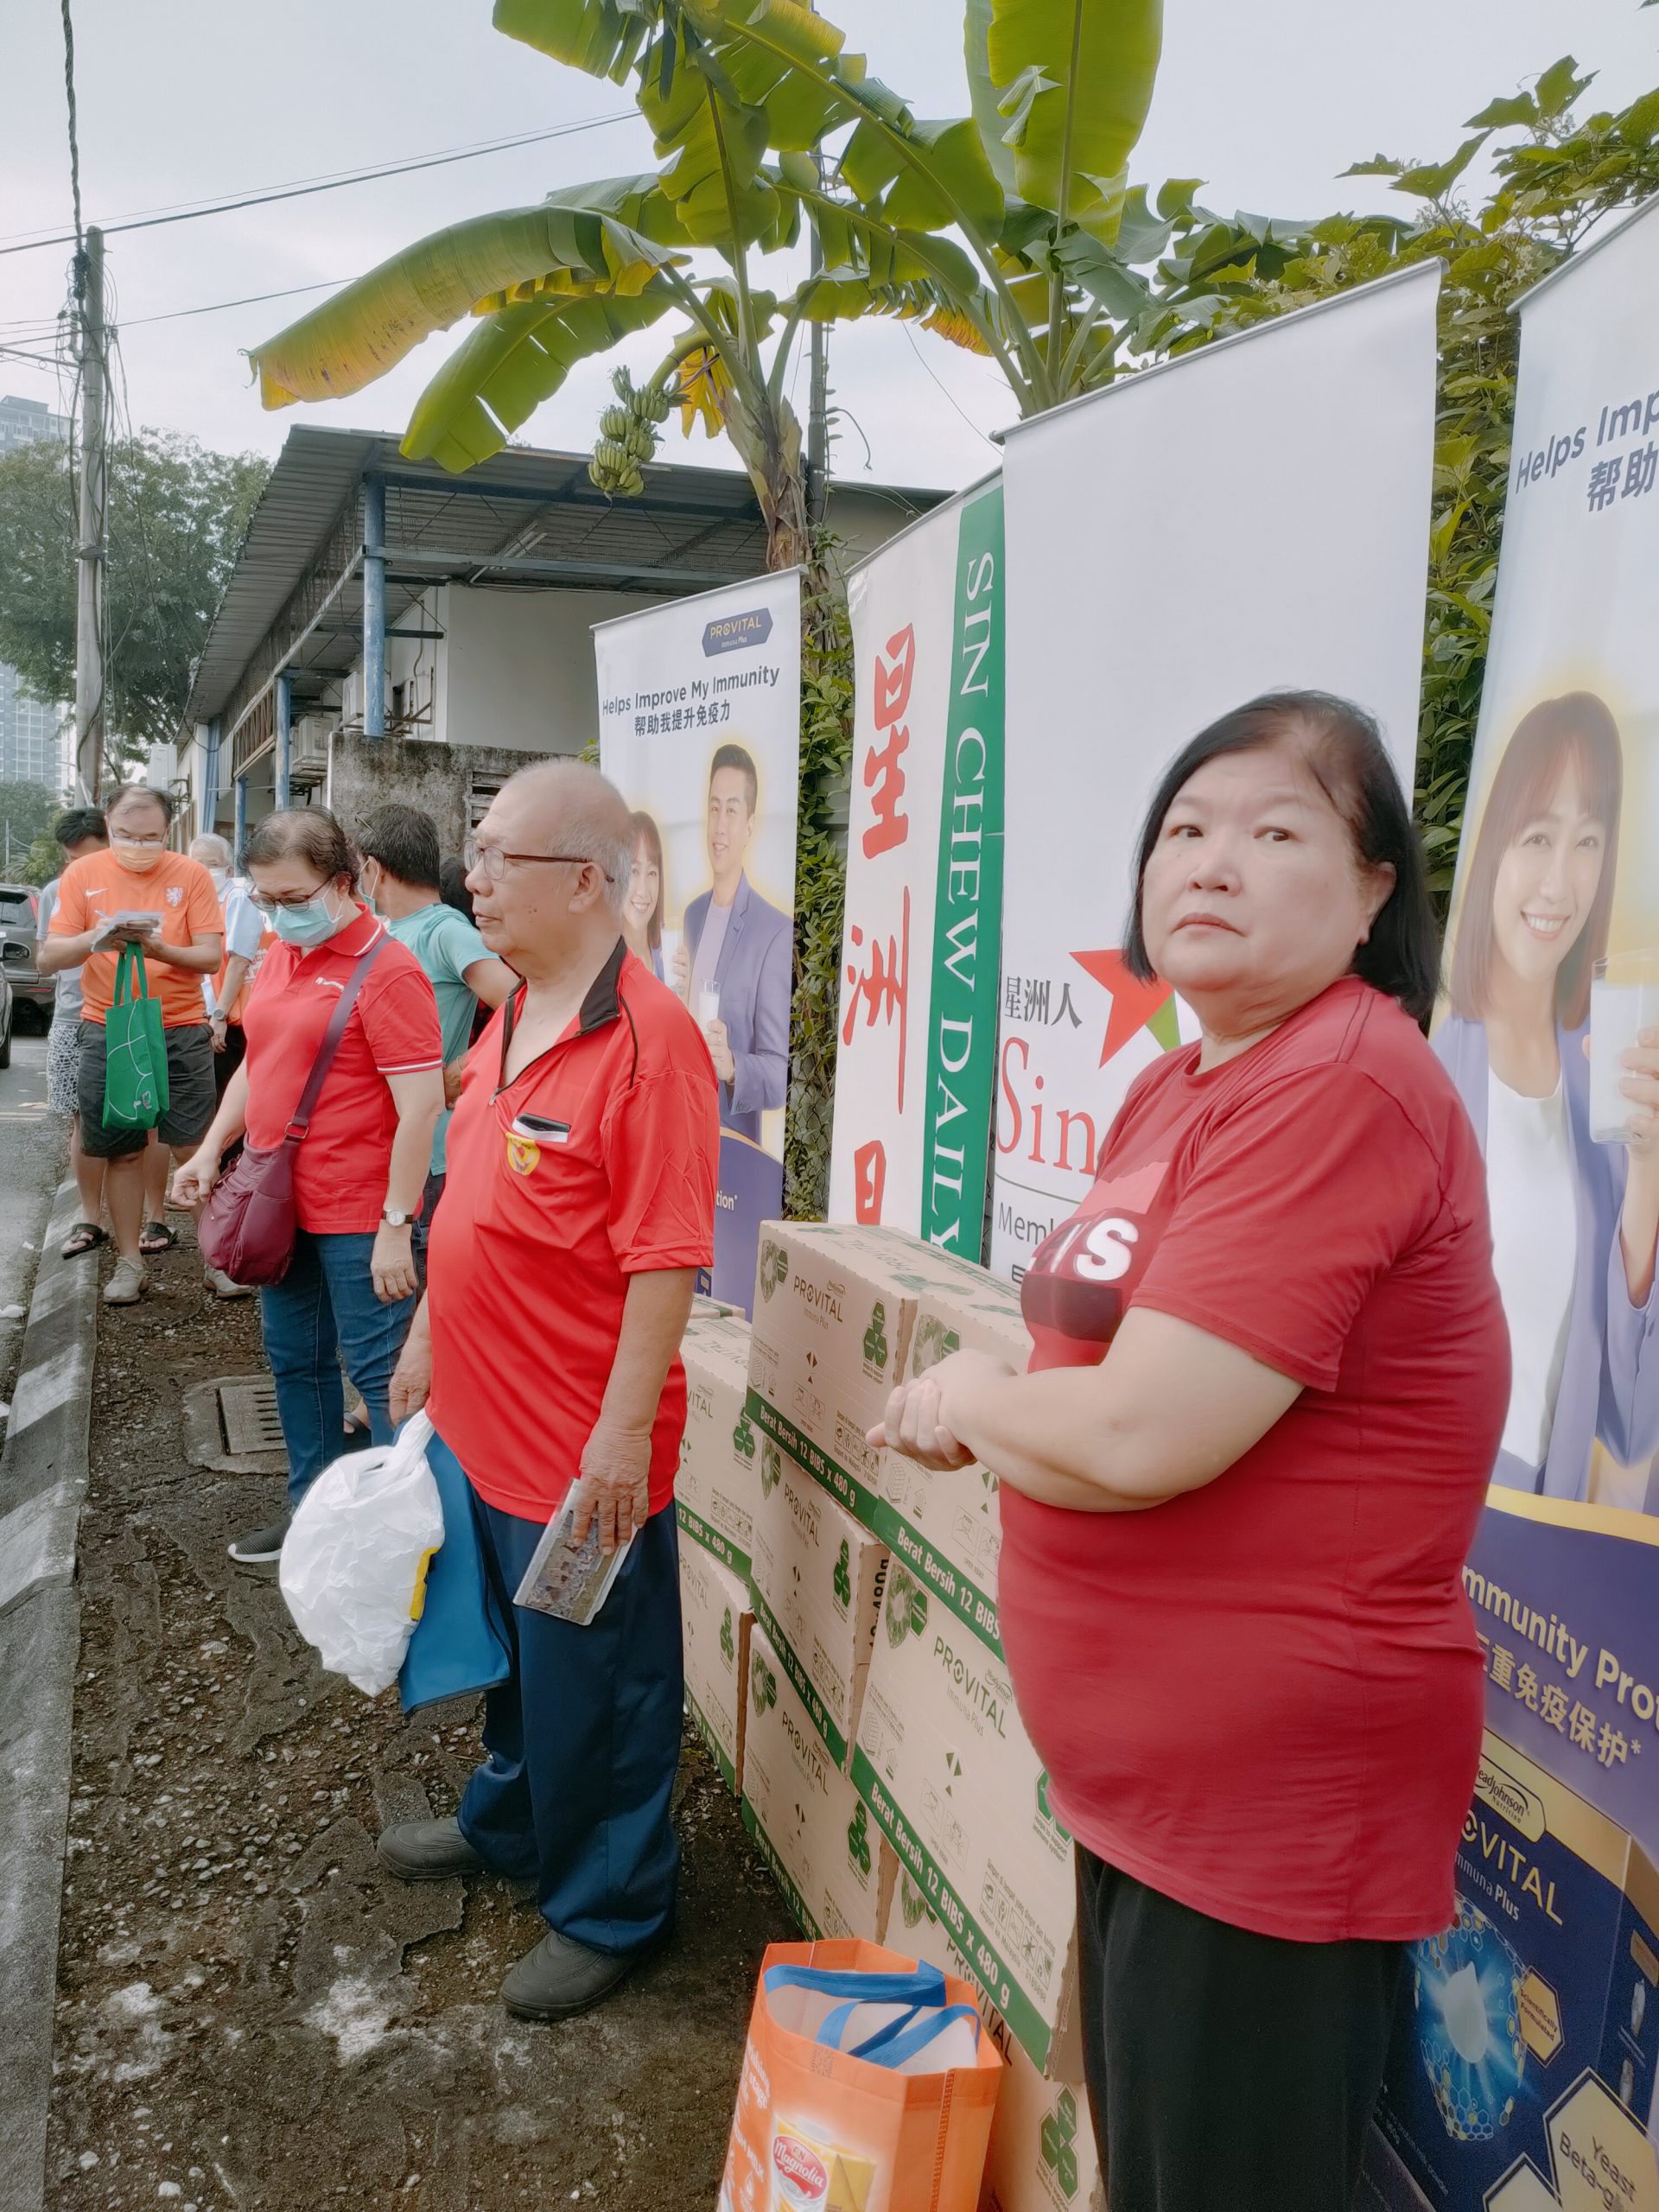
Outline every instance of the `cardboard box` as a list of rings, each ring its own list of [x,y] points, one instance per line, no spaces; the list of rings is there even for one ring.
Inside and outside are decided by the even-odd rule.
[[[694,1315],[684,1333],[681,1350],[687,1377],[687,1419],[676,1479],[677,1515],[682,1535],[715,1554],[731,1572],[747,1579],[751,1572],[753,1510],[760,1494],[760,1440],[746,1407],[750,1349],[748,1325],[740,1317]]]
[[[686,1695],[692,1718],[734,1795],[741,1795],[748,1649],[753,1618],[747,1585],[695,1545],[681,1543],[680,1572]]]
[[[759,1501],[754,1516],[751,1588],[756,1614],[838,1769],[847,1770],[887,1571],[887,1550],[767,1438],[762,1444]]]
[[[1023,1369],[1031,1351],[1015,1290],[985,1270],[902,1232],[861,1225],[771,1224],[761,1230],[748,1404],[753,1420],[911,1568],[919,1581],[995,1651],[1001,1650],[996,1611],[996,1568],[1001,1540],[995,1478],[977,1465],[951,1475],[930,1474],[901,1455],[868,1446],[865,1432],[880,1420],[893,1387],[959,1347],[994,1351]]]
[[[1084,2086],[1050,2081],[1040,2073],[996,2010],[981,1993],[981,2015],[1003,2056],[1004,2065],[978,2212],[1105,2212],[1104,2189]],[[889,1914],[885,1945],[892,1951],[924,1960],[963,1979],[973,1980],[970,1967],[909,1876],[901,1868]]]
[[[1458,1917],[1443,1936],[1412,1947],[1378,2119],[1388,2141],[1433,2212],[1541,2212],[1541,2208],[1614,2205],[1630,2212],[1659,2206],[1659,2177],[1646,2136],[1659,2043],[1659,1872],[1619,1826],[1489,1732],[1457,1861]]]
[[[1082,2072],[1076,2000],[1076,1916],[1072,1840],[1047,1810],[1047,1777],[1020,1723],[1004,1665],[896,1560],[893,1562],[860,1719],[852,1774],[878,1825],[964,1959],[969,1976],[1005,2019],[1037,2067],[1052,2078],[1074,2079]]]
[[[776,1651],[758,1624],[750,1637],[742,1817],[803,1930],[811,1938],[857,1936],[877,1942],[886,1923],[897,1869],[894,1856],[870,1821],[866,1807],[847,1777],[834,1766]]]

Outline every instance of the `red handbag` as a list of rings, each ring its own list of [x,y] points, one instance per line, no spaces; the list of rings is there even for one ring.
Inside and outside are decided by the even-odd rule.
[[[230,1171],[216,1184],[198,1220],[198,1244],[205,1262],[239,1284],[265,1287],[280,1283],[290,1266],[298,1224],[293,1193],[294,1160],[340,1045],[361,983],[388,939],[383,932],[362,953],[340,991],[296,1109],[277,1147],[262,1151],[245,1146]]]

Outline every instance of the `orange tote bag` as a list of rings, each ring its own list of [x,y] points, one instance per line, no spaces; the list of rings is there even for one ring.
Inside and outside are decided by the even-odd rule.
[[[1002,2063],[966,1985],[930,1966],[862,1940],[772,1945],[765,1955],[751,2019],[718,2212],[976,2212]]]

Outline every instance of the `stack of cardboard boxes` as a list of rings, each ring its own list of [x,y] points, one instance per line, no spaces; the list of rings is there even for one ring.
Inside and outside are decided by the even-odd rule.
[[[1023,1366],[1030,1351],[1014,1291],[977,1268],[893,1230],[789,1224],[762,1230],[753,1332],[731,1317],[694,1319],[685,1343],[690,1408],[679,1487],[689,1695],[698,1725],[741,1793],[745,1821],[807,1933],[861,1935],[949,1967],[980,1988],[987,2024],[1009,2061],[982,2199],[988,2212],[1087,2212],[1099,2196],[1077,2042],[1072,1845],[1048,1809],[1046,1778],[1020,1724],[999,1642],[996,1594],[1000,1528],[995,1479],[978,1466],[941,1477],[865,1441],[895,1385],[962,1345],[996,1352]],[[735,1729],[726,1715],[734,1672],[746,1690]]]

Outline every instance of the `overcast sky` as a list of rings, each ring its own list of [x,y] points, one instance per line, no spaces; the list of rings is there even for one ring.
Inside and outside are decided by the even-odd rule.
[[[86,219],[111,222],[134,213],[588,118],[626,118],[543,145],[310,198],[111,238],[108,251],[132,420],[195,434],[219,448],[276,450],[294,413],[263,413],[239,350],[271,334],[325,293],[159,322],[146,317],[357,274],[444,221],[536,200],[551,188],[650,166],[650,137],[618,89],[563,68],[491,32],[488,0],[293,0],[263,9],[202,0],[75,0],[82,188]],[[1453,148],[1467,116],[1569,51],[1600,73],[1594,99],[1619,105],[1659,80],[1659,13],[1614,0],[1166,0],[1166,41],[1155,102],[1135,162],[1138,179],[1203,175],[1209,204],[1294,214],[1402,204],[1373,180],[1334,181],[1349,162],[1376,153],[1438,157]],[[838,474],[874,473],[890,480],[955,486],[984,472],[1010,408],[995,370],[924,334],[874,325],[834,338],[832,385],[863,435],[846,426],[835,456]],[[70,201],[58,0],[7,0],[5,46],[7,128],[0,141],[0,239],[68,224]],[[852,46],[923,116],[964,110],[957,0],[830,0]],[[64,298],[67,251],[56,247],[0,258],[0,343],[36,346]],[[305,416],[314,421],[398,430],[454,335],[441,335],[375,386]],[[586,449],[605,396],[603,371],[588,366],[520,435],[541,445]],[[0,389],[56,401],[52,372],[0,355]],[[684,447],[672,430],[665,455],[728,459],[723,448]],[[661,350],[647,334],[630,356],[643,369]]]

